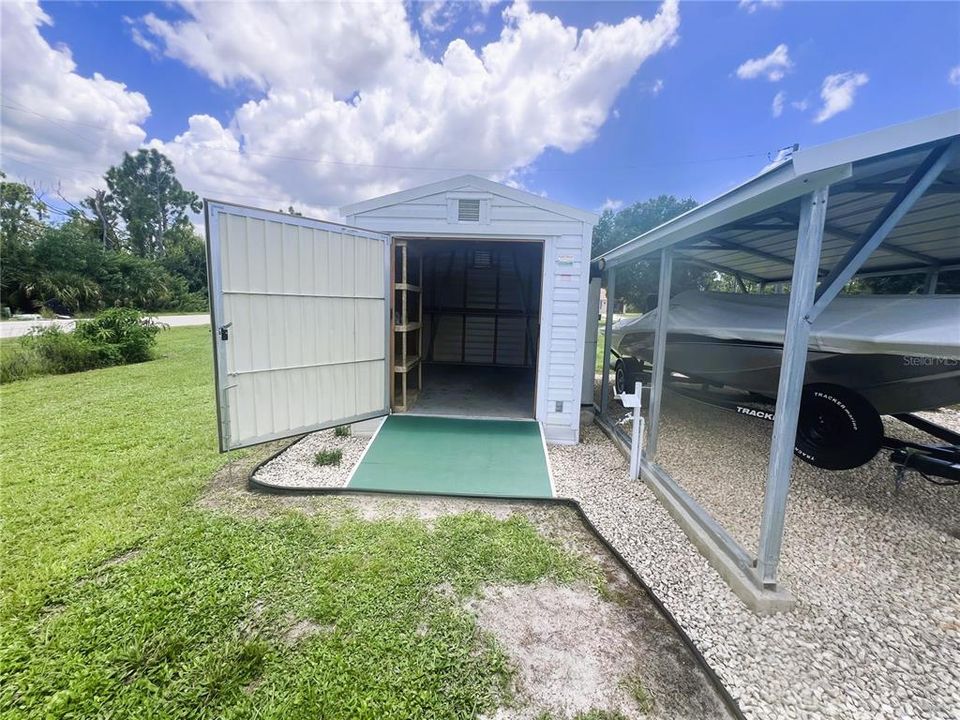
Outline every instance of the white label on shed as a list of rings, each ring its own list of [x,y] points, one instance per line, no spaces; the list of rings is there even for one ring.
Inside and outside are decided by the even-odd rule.
[[[562,254],[558,255],[556,261],[558,265],[562,265],[569,266],[574,264],[575,260],[574,255],[570,254]]]

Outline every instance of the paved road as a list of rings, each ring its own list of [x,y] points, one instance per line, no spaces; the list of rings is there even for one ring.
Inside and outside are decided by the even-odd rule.
[[[59,325],[69,332],[74,326],[74,320],[37,320],[35,321],[6,321],[0,322],[0,338],[12,338],[24,335],[33,327],[39,326],[44,327],[54,325]],[[162,315],[158,319],[172,327],[208,325],[210,320],[209,315],[203,314],[186,314],[182,315]]]

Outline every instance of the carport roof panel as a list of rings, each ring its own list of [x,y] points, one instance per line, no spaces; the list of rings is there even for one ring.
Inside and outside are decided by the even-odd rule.
[[[790,278],[796,239],[799,197],[820,186],[831,185],[821,264],[825,272],[838,261],[935,146],[960,137],[960,109],[803,150],[726,193],[596,258],[609,269],[668,247],[675,247],[679,257],[759,281],[776,281]],[[960,264],[960,160],[955,158],[928,193],[915,205],[862,267],[861,273],[912,270],[919,272]]]

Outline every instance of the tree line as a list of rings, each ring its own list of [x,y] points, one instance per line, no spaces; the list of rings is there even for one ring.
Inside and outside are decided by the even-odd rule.
[[[131,307],[148,311],[201,311],[207,308],[206,261],[204,243],[192,225],[189,214],[201,212],[200,197],[182,187],[171,160],[155,149],[142,149],[133,154],[125,153],[120,163],[110,168],[104,176],[106,189],[97,189],[77,204],[62,197],[58,207],[46,201],[42,193],[23,183],[9,181],[0,171],[0,255],[3,265],[0,275],[0,305],[15,312],[87,313],[110,307]]]
[[[679,199],[667,194],[652,199],[635,203],[618,211],[605,210],[594,230],[592,257],[612,249],[696,207],[698,203],[691,198]],[[617,268],[616,298],[625,302],[635,311],[645,310],[655,299],[659,282],[659,254]],[[671,286],[673,294],[692,289],[704,291],[736,292],[745,289],[752,293],[760,292],[760,284],[747,280],[739,281],[732,275],[698,266],[675,256]],[[853,279],[844,289],[846,294],[913,294],[926,292],[927,274],[921,270],[914,274]],[[960,294],[960,271],[940,272],[936,290],[941,294]],[[774,292],[773,285],[768,285],[764,291]]]
[[[97,189],[76,205],[61,198],[60,209],[44,201],[42,194],[24,183],[8,182],[0,171],[0,305],[15,312],[87,313],[111,307],[131,307],[147,311],[201,311],[208,308],[205,247],[189,216],[202,210],[199,197],[181,186],[171,160],[155,149],[142,149],[133,154],[125,153],[121,162],[104,173],[105,189]],[[615,211],[605,210],[593,232],[593,256],[597,256],[697,206],[695,199],[662,195]],[[627,265],[617,272],[617,297],[638,311],[646,308],[657,291],[659,271],[657,256]],[[674,294],[688,289],[734,291],[742,287],[734,277],[677,259],[672,284]],[[918,291],[924,283],[923,275],[856,280],[847,287],[848,292],[904,293]],[[940,292],[960,291],[960,272],[942,275]],[[746,282],[751,293],[760,289]],[[298,214],[292,206],[286,212]]]

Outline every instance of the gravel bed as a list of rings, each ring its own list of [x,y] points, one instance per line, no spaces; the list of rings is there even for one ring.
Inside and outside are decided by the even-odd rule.
[[[626,480],[626,462],[597,427],[584,427],[579,446],[549,448],[557,494],[576,498],[597,527],[643,577],[694,640],[750,718],[954,718],[960,715],[960,497],[956,488],[936,488],[912,474],[896,494],[890,464],[881,458],[853,471],[830,473],[796,462],[788,510],[780,574],[798,600],[793,612],[760,619],[749,612],[688,540],[644,483]],[[755,551],[770,431],[767,424],[682,399],[665,397],[660,460],[750,551]],[[889,432],[905,438],[925,439],[918,431],[890,419]],[[960,416],[954,409],[926,415],[932,420],[948,426]],[[613,413],[623,412],[618,403],[611,403]]]
[[[254,476],[257,481],[267,484],[297,487],[340,487],[344,486],[362,455],[369,442],[369,438],[349,436],[342,437],[336,436],[333,429],[316,432],[305,436],[258,470]],[[343,452],[341,462],[337,465],[317,466],[313,460],[318,451],[339,449]]]

